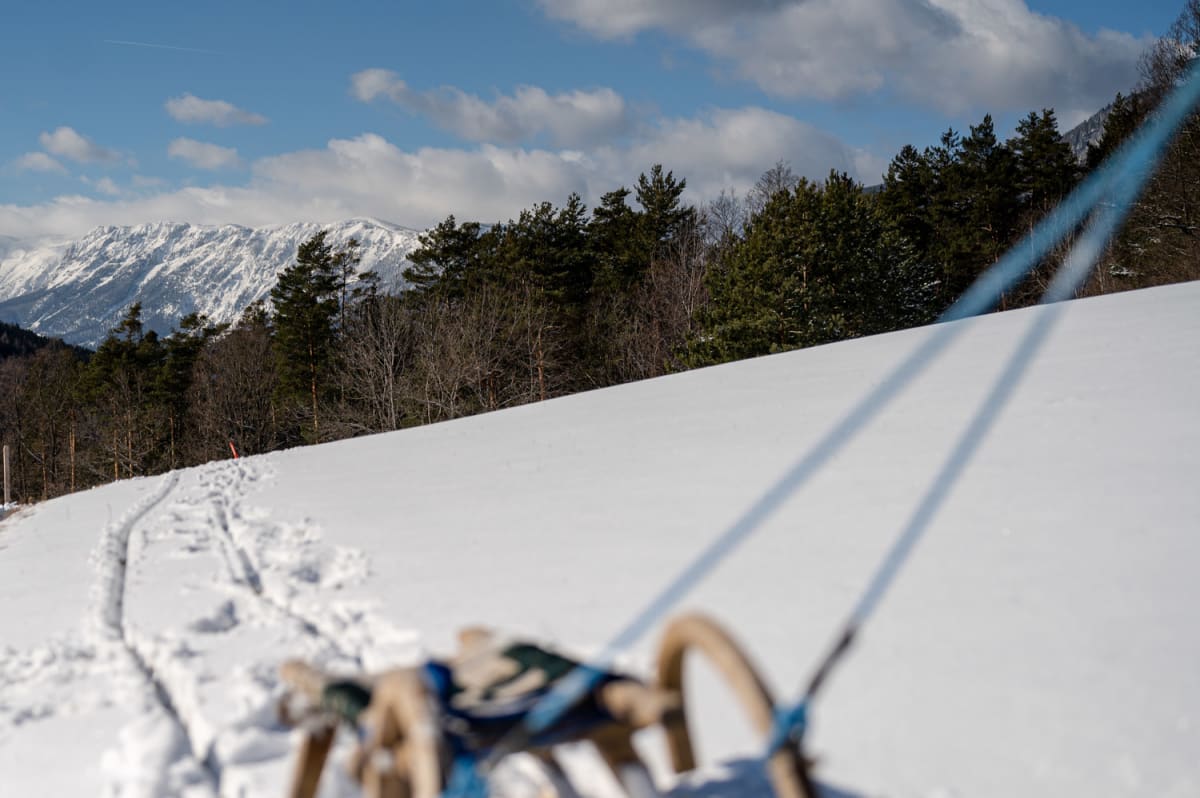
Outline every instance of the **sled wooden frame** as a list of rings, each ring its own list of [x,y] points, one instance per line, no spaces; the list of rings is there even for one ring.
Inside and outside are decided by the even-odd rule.
[[[631,798],[656,795],[649,773],[633,746],[632,735],[640,729],[657,725],[664,730],[672,767],[679,774],[695,769],[696,764],[687,715],[684,666],[690,652],[698,652],[709,660],[742,705],[755,729],[766,739],[774,723],[775,704],[771,692],[742,649],[714,620],[697,613],[677,617],[666,627],[658,650],[656,684],[647,685],[631,680],[614,681],[600,688],[599,702],[615,720],[583,733],[574,741],[590,741]],[[446,742],[439,725],[435,700],[428,694],[419,669],[403,667],[363,680],[371,689],[371,701],[358,720],[362,736],[347,765],[351,776],[362,785],[365,798],[439,798],[450,762]],[[287,798],[314,798],[338,726],[334,718],[322,717],[303,723],[305,729]],[[817,798],[802,753],[790,744],[773,753],[766,766],[776,798]],[[281,677],[288,689],[316,706],[327,677],[304,663],[290,660],[281,667]],[[553,757],[552,747],[526,750],[544,764],[556,792],[565,798],[578,795]],[[283,721],[292,722],[283,710]]]

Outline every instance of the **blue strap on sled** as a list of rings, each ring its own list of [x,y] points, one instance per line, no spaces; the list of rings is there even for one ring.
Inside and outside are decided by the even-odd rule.
[[[454,682],[452,668],[436,660],[425,663],[422,674],[430,694],[437,702],[443,729],[454,753],[457,749],[480,758],[485,757],[496,743],[503,739],[524,720],[528,713],[553,687],[554,680],[543,686],[502,700],[486,702],[469,708],[456,706],[452,699],[460,690]],[[595,728],[614,722],[614,718],[595,700],[594,693],[577,703],[554,724],[527,741],[528,747],[545,747],[579,738]],[[597,686],[625,678],[610,672],[597,672]]]
[[[429,693],[437,703],[443,736],[449,749],[450,765],[443,798],[486,798],[488,794],[486,778],[480,764],[492,755],[496,746],[520,726],[528,714],[553,688],[556,680],[551,679],[543,686],[502,700],[492,701],[468,708],[456,706],[452,699],[460,690],[454,680],[452,669],[445,663],[431,659],[422,667],[422,674]],[[614,718],[597,702],[594,691],[556,720],[554,724],[526,740],[524,746],[540,748],[578,739],[594,729],[614,722]],[[573,669],[583,668],[592,672],[597,687],[626,677],[605,671],[598,671],[573,663]]]

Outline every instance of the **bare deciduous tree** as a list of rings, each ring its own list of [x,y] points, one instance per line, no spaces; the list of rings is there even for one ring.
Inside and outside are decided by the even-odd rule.
[[[720,247],[726,242],[742,234],[747,214],[746,202],[738,198],[735,191],[723,189],[717,197],[711,201],[703,211],[704,242],[710,247]]]
[[[345,402],[352,408],[339,421],[354,428],[354,432],[379,432],[399,429],[404,421],[402,379],[414,358],[414,314],[398,298],[376,295],[368,298],[356,307],[346,323],[337,375]]]
[[[260,321],[241,324],[207,347],[198,360],[190,397],[190,423],[195,431],[193,449],[188,455],[195,463],[229,456],[229,441],[234,442],[240,453],[249,454],[271,451],[280,445],[278,434],[278,408],[273,397],[277,381],[269,330]]]
[[[789,163],[783,160],[779,160],[756,181],[755,185],[748,193],[746,203],[748,216],[758,216],[769,200],[777,194],[794,190],[799,183],[800,178],[792,170]]]
[[[708,251],[699,230],[694,230],[688,235],[680,236],[674,247],[667,255],[652,262],[642,282],[632,293],[625,311],[626,317],[618,329],[618,377],[621,382],[659,376],[681,367],[676,359],[689,337],[695,330],[695,321],[700,310],[708,300],[705,278]]]
[[[415,322],[413,366],[404,382],[411,402],[420,409],[421,420],[428,423],[540,400],[560,393],[561,374],[559,332],[550,322],[549,314],[533,289],[526,286],[502,287],[487,284],[462,299],[427,302]]]

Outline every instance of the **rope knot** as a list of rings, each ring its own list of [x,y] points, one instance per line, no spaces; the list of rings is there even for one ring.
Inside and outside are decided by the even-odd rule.
[[[808,700],[802,700],[791,707],[777,707],[774,713],[774,721],[771,739],[768,749],[772,753],[789,744],[800,747],[808,725]]]

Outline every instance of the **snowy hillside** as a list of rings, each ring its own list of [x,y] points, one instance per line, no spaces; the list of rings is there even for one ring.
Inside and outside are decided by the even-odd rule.
[[[25,247],[12,240],[0,241],[0,319],[51,337],[89,346],[96,345],[135,301],[143,302],[143,323],[161,334],[169,332],[183,316],[199,310],[218,322],[232,322],[252,302],[267,295],[279,271],[294,261],[298,244],[322,229],[330,229],[330,239],[337,247],[354,237],[361,243],[361,269],[379,271],[387,287],[398,289],[407,255],[417,246],[418,232],[372,219],[354,219],[330,225],[303,223],[255,229],[231,225],[212,227],[166,222],[126,227],[99,227],[75,242]]]
[[[227,462],[109,486],[19,510],[0,524],[0,795],[275,796],[282,794],[297,739],[274,720],[278,662],[299,655],[346,670],[375,669],[450,649],[457,627],[484,622],[586,654],[600,647],[707,543],[715,539],[901,358],[935,331],[930,327],[732,364],[427,427]],[[1200,416],[1200,282],[1071,303],[891,592],[814,709],[810,742],[820,780],[838,797],[1200,796],[1200,534]],[[723,620],[759,659],[771,684],[790,696],[808,674],[1038,313],[1033,309],[970,320],[955,345],[682,604]],[[658,774],[673,796],[763,795],[750,758],[760,749],[720,687],[700,672],[699,735],[704,774],[680,784]],[[605,795],[612,788],[581,752],[574,752],[586,795]],[[649,675],[653,638],[630,651],[624,666]],[[651,734],[638,741],[659,764],[661,741]],[[326,795],[353,794],[327,772]],[[500,785],[512,795],[529,786],[514,776]]]

